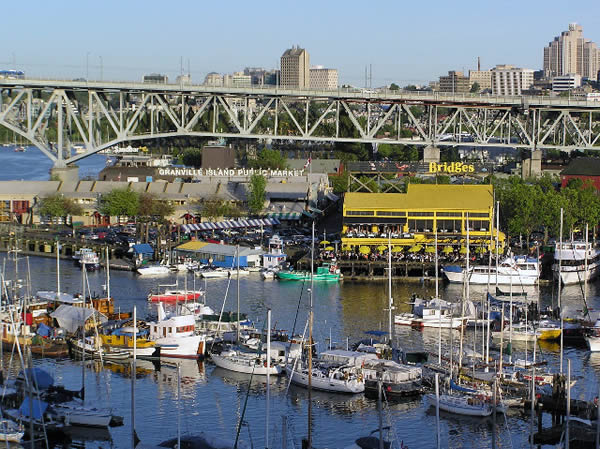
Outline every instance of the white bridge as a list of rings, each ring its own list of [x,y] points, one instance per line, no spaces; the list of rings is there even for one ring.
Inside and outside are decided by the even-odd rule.
[[[600,149],[600,102],[554,97],[501,97],[488,95],[446,94],[436,92],[366,91],[360,89],[310,90],[271,88],[234,88],[187,85],[79,81],[0,79],[0,123],[36,146],[59,168],[122,142],[180,136],[264,139],[294,141],[368,143],[414,145],[429,147],[456,146],[510,147],[534,150],[548,149],[571,150]],[[72,156],[72,142],[83,143],[85,152]]]

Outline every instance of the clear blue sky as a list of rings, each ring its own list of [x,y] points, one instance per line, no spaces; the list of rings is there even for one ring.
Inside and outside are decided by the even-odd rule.
[[[173,80],[179,73],[181,56],[186,70],[189,58],[193,82],[202,82],[207,72],[231,73],[247,66],[275,68],[284,49],[296,44],[309,50],[311,64],[338,68],[341,82],[363,86],[365,65],[372,64],[373,87],[391,84],[427,83],[450,70],[476,69],[476,57],[481,56],[482,68],[487,69],[501,63],[536,69],[542,68],[543,47],[573,21],[583,25],[585,37],[600,43],[600,5],[595,2],[578,2],[525,0],[489,1],[392,1],[382,0],[360,1],[311,0],[297,1],[197,1],[107,0],[102,1],[72,0],[23,0],[16,2],[2,1],[3,40],[0,44],[0,68],[23,68],[30,76],[73,78],[86,77],[86,55],[90,79],[99,79],[101,57],[103,62],[104,79],[123,80],[140,80],[143,74],[153,72],[165,73]]]

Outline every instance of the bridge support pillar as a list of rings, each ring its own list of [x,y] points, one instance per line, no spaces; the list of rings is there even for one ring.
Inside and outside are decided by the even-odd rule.
[[[79,167],[74,165],[63,167],[55,167],[51,168],[50,173],[52,179],[56,179],[65,182],[75,182],[79,181],[79,170],[78,172]]]
[[[439,163],[440,161],[440,151],[439,147],[432,146],[428,146],[424,148],[423,153],[423,162],[426,163],[434,162]]]
[[[522,164],[522,178],[526,178],[537,177],[541,176],[542,172],[541,168],[542,150],[532,150],[529,158],[523,159]]]

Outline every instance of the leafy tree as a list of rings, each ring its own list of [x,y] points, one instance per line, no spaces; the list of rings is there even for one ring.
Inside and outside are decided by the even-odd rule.
[[[191,166],[195,168],[198,168],[202,166],[202,149],[188,149],[183,152],[182,158],[181,156],[183,164],[187,166]]]
[[[216,220],[222,217],[233,218],[238,218],[243,214],[237,205],[215,197],[215,198],[203,200],[199,205],[202,216],[212,221]]]
[[[64,218],[68,216],[78,216],[83,215],[83,207],[72,200],[63,196],[63,195],[56,193],[40,199],[39,214],[45,216],[49,216],[53,218]]]
[[[417,91],[417,87],[414,85],[408,85],[404,87],[404,90],[407,91]]]
[[[337,194],[344,193],[348,190],[349,180],[350,175],[346,170],[342,174],[330,176],[329,178],[333,188],[333,192]]]
[[[471,93],[477,93],[481,90],[480,85],[478,82],[474,82],[471,87],[470,90]]]
[[[138,193],[127,188],[123,188],[121,189],[114,189],[108,193],[103,195],[99,199],[98,210],[104,215],[115,216],[119,218],[122,216],[134,217],[138,215],[140,198]]]
[[[267,182],[264,176],[257,174],[252,175],[250,180],[247,201],[249,210],[253,214],[257,214],[261,212],[264,207],[266,196],[266,186]]]
[[[400,89],[399,85],[398,85],[395,83],[391,83],[390,87],[388,88],[391,90],[398,90]]]
[[[287,164],[285,159],[282,154],[281,151],[264,148],[258,154],[257,159],[248,161],[251,168],[278,169],[282,170],[287,168]]]

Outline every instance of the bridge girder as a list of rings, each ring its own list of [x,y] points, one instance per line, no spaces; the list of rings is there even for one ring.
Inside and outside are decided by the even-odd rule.
[[[600,149],[600,104],[580,101],[569,103],[506,97],[422,95],[408,94],[371,95],[340,91],[289,91],[278,89],[246,89],[190,87],[167,85],[96,84],[69,82],[44,82],[33,80],[0,80],[0,124],[29,140],[58,166],[64,166],[122,142],[181,136],[239,138],[323,142],[447,146],[511,147],[529,149],[556,149],[566,151],[577,149]],[[72,155],[72,142],[82,142],[85,148],[84,153]]]

